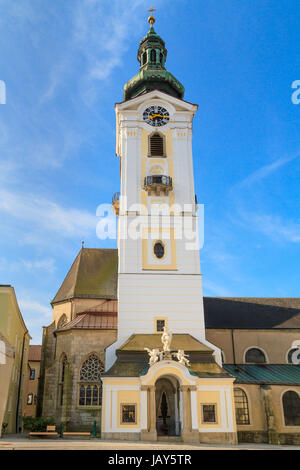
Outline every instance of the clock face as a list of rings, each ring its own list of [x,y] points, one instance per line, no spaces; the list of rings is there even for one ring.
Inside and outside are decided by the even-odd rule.
[[[150,106],[144,111],[143,116],[144,121],[150,125],[155,127],[159,127],[164,125],[168,123],[170,119],[169,113],[168,112],[165,108],[158,106]]]

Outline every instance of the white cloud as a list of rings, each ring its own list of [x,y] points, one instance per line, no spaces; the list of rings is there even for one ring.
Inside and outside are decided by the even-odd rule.
[[[0,271],[11,272],[28,271],[32,273],[36,271],[44,271],[49,273],[53,273],[56,270],[55,261],[53,258],[34,260],[36,261],[30,261],[22,259],[18,260],[8,260],[2,256],[0,259]]]
[[[260,168],[252,173],[242,181],[236,185],[233,189],[237,187],[249,186],[262,180],[266,178],[276,171],[280,168],[292,161],[298,158],[300,154],[298,153],[291,156],[286,157],[282,157],[276,160],[272,164],[265,165]]]
[[[300,243],[300,223],[289,221],[285,221],[282,217],[278,216],[271,215],[265,214],[252,214],[248,213],[243,216],[248,221],[254,230],[257,230],[263,233],[267,236],[275,241],[285,242]]]
[[[0,190],[0,212],[8,214],[11,217],[26,222],[26,227],[32,227],[33,231],[36,228],[48,233],[57,233],[63,238],[81,237],[95,232],[97,220],[97,217],[86,211],[73,208],[65,208],[50,200],[45,199],[33,194],[23,194],[13,193],[6,190]],[[35,224],[33,228],[31,224]]]
[[[33,325],[34,324],[39,326],[43,323],[42,322],[43,319],[49,321],[52,317],[52,310],[50,306],[48,307],[44,305],[37,301],[28,299],[22,299],[22,298],[18,300],[19,308],[20,306],[21,313],[27,316],[33,314],[35,318],[27,320]],[[36,317],[36,314],[40,315],[38,316],[40,317]]]
[[[207,279],[203,279],[203,285],[204,295],[207,296],[208,294],[212,296],[230,297],[233,295],[232,294],[227,288]]]

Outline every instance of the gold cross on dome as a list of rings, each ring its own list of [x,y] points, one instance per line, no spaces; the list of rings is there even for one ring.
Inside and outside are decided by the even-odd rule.
[[[152,9],[146,10],[152,14],[150,15],[152,15],[154,11],[158,11],[155,9],[154,10],[152,6],[151,8]]]
[[[153,15],[153,12],[157,11],[156,10],[155,8],[154,10],[152,6],[151,9],[147,10],[148,11],[152,14],[149,16],[148,21],[149,22],[152,27],[155,22],[155,19]]]

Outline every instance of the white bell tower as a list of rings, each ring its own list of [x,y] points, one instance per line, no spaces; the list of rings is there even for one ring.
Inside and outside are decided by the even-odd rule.
[[[198,240],[198,219],[194,183],[192,144],[192,123],[198,106],[183,100],[184,88],[165,68],[166,50],[163,40],[154,32],[153,23],[148,34],[140,43],[138,58],[141,64],[140,73],[124,86],[124,102],[116,104],[117,139],[116,152],[120,160],[121,186],[120,197],[114,197],[113,205],[118,216],[118,243],[119,263],[118,286],[118,340],[107,349],[106,366],[108,370],[116,359],[115,352],[132,334],[161,334],[165,325],[173,333],[188,333],[217,351],[216,358],[219,362],[219,351],[205,340],[202,286]]]

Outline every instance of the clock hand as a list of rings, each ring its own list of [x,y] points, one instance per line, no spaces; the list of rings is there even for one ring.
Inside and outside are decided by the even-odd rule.
[[[166,116],[159,114],[154,114],[150,116],[149,115],[149,119],[154,119],[156,117],[168,118],[168,116]]]

